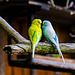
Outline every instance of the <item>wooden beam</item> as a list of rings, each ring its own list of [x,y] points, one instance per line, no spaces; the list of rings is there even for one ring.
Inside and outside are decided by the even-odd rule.
[[[65,64],[62,62],[54,61],[43,59],[38,59],[40,58],[39,56],[37,60],[36,58],[32,59],[32,63],[35,65],[40,65],[42,68],[42,66],[45,67],[43,66],[47,67],[43,69],[47,70],[45,69],[49,70],[47,69],[51,70],[49,69],[53,68],[52,71],[59,71],[66,72],[71,72],[73,70],[74,72],[75,70],[75,62],[74,64],[70,63],[65,63]],[[66,60],[66,59],[65,58],[65,60]],[[69,61],[70,61],[70,60],[69,59]],[[41,69],[41,68],[40,67],[40,69]],[[67,70],[68,70],[69,71],[67,71]],[[70,71],[70,70],[71,70],[71,71]]]
[[[39,55],[35,54],[35,58],[40,59],[53,61],[63,62],[61,58],[57,58],[48,56]],[[70,63],[75,64],[75,60],[71,59],[66,59],[65,57],[65,63]]]
[[[67,72],[74,72],[75,70],[75,61],[73,61],[75,60],[65,59],[66,63],[63,63],[62,59],[58,58],[60,59],[56,58],[54,58],[46,56],[35,55],[35,58],[31,58],[33,59],[30,61],[26,61],[26,58],[22,58],[24,59],[20,58],[22,59],[20,60],[21,59],[15,60],[12,59],[9,63],[10,66],[22,67],[26,68],[37,69],[50,70],[54,71]],[[10,56],[9,55],[9,57],[10,57]],[[30,60],[30,57],[29,58]]]

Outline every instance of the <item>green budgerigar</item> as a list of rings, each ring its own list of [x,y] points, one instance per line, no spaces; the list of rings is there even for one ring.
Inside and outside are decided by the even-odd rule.
[[[34,19],[32,22],[32,23],[29,29],[28,30],[29,39],[30,39],[32,43],[32,47],[33,53],[32,51],[32,56],[34,59],[35,48],[38,43],[40,40],[42,35],[41,24],[42,23],[41,19]]]

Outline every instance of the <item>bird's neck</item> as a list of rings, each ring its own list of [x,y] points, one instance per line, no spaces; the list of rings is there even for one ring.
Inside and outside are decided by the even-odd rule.
[[[48,26],[46,25],[44,25],[43,28],[44,29]]]
[[[44,27],[47,27],[47,25],[44,25]]]

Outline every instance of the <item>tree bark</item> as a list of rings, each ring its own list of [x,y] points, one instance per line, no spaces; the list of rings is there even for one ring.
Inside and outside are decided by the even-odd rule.
[[[4,51],[8,52],[6,53],[16,54],[20,53],[24,53],[25,51],[30,53],[31,51],[31,43],[27,44],[17,44],[7,45],[4,47]],[[43,43],[39,43],[36,47],[35,52],[37,54],[54,54],[52,53],[57,54],[58,53],[57,49],[53,50],[54,48],[49,44],[42,42]],[[63,54],[75,54],[75,43],[60,43],[60,48]]]

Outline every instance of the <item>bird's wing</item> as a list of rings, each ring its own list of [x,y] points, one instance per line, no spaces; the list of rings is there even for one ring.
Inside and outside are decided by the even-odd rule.
[[[48,26],[45,31],[46,34],[50,41],[52,41],[56,46],[57,44],[58,39],[56,34],[54,30],[49,28]]]
[[[37,37],[36,30],[33,29],[33,27],[30,27],[28,31],[29,37],[31,41],[31,42],[35,44],[37,40]]]
[[[46,27],[45,32],[47,36],[51,38],[55,38],[55,32],[52,28],[51,30],[50,27]]]
[[[55,38],[54,39],[57,44],[59,44],[59,41],[57,36],[55,32]]]
[[[42,36],[42,32],[41,28],[38,28],[37,33],[37,38],[36,45],[37,45],[39,41],[40,41]]]
[[[42,30],[38,28],[33,29],[35,28],[34,27],[30,27],[28,31],[29,37],[32,43],[37,45],[41,38],[42,34]]]

